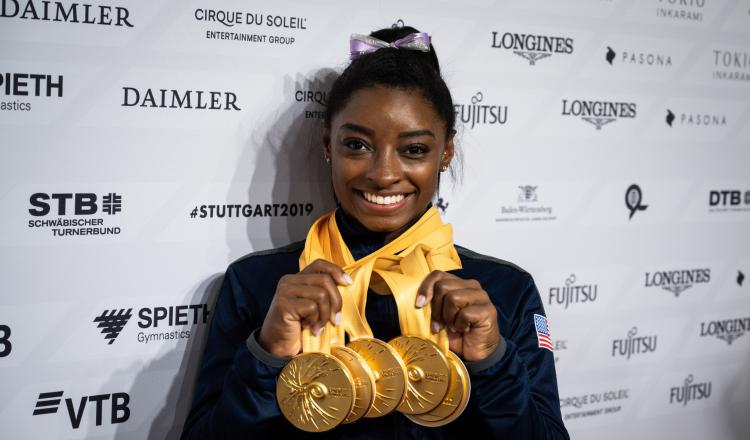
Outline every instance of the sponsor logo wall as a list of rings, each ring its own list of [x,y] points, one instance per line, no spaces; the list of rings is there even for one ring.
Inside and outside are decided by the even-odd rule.
[[[312,221],[335,206],[320,148],[330,85],[348,61],[348,36],[387,26],[409,24],[431,34],[453,97],[462,162],[455,182],[445,173],[435,205],[454,227],[456,244],[518,264],[533,275],[546,313],[534,318],[540,349],[554,352],[563,417],[573,439],[634,438],[732,439],[749,437],[750,365],[750,178],[750,4],[725,0],[577,0],[558,4],[535,0],[501,2],[451,1],[425,7],[391,0],[352,7],[347,2],[180,2],[0,0],[0,123],[3,159],[0,163],[0,244],[2,264],[0,307],[0,438],[178,438],[226,265],[246,254],[303,239]]]

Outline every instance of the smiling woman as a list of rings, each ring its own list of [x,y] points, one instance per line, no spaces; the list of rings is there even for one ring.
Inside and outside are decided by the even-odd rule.
[[[305,241],[243,257],[229,266],[213,315],[209,338],[197,381],[194,402],[183,431],[184,439],[207,439],[284,436],[304,437],[306,433],[327,431],[329,438],[456,438],[469,432],[490,438],[548,439],[569,438],[561,419],[550,333],[538,292],[530,275],[511,263],[478,254],[453,244],[451,226],[443,223],[432,204],[442,172],[447,170],[454,156],[454,106],[428,35],[409,27],[380,30],[367,36],[353,34],[351,44],[352,63],[336,80],[328,96],[322,154],[329,167],[338,208],[314,222]]]

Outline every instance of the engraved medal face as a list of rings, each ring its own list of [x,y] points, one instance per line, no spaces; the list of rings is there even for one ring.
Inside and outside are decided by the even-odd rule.
[[[424,414],[414,415],[406,415],[409,419],[418,424],[429,427],[437,427],[445,425],[455,420],[463,413],[468,403],[471,391],[470,378],[465,366],[459,357],[452,352],[449,352],[447,357],[451,366],[451,382],[443,402],[430,412]]]
[[[362,338],[351,341],[347,346],[355,351],[363,357],[372,370],[375,380],[376,394],[374,403],[365,416],[371,418],[383,416],[395,410],[403,401],[407,384],[406,375],[406,366],[401,358],[394,348],[382,341],[372,338]]]
[[[389,342],[403,358],[407,368],[408,386],[404,402],[397,409],[404,414],[422,414],[432,410],[442,402],[450,383],[450,366],[445,356],[436,344],[428,340],[412,336],[399,336]]]
[[[283,369],[278,379],[276,391],[277,400],[282,413],[295,427],[308,432],[322,432],[332,429],[342,423],[351,411],[355,399],[353,378],[343,362],[333,356],[322,353],[304,353],[293,358]]]
[[[350,413],[346,418],[343,423],[351,423],[363,417],[371,407],[375,399],[375,381],[374,376],[369,366],[362,356],[350,348],[343,346],[333,345],[331,348],[331,354],[341,360],[349,370],[354,380],[355,392],[355,399],[353,407]]]

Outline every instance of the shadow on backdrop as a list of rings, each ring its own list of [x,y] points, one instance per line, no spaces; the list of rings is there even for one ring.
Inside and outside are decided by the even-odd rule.
[[[312,204],[312,211],[303,215],[248,218],[246,222],[227,220],[227,240],[230,258],[253,251],[282,246],[304,238],[313,221],[335,207],[330,181],[330,172],[322,157],[323,113],[325,109],[327,93],[337,75],[333,69],[320,69],[294,78],[286,75],[283,86],[283,101],[290,104],[271,114],[268,121],[260,121],[243,148],[227,197],[227,203],[236,203],[235,195],[242,194],[247,203]],[[183,425],[191,406],[195,381],[205,345],[211,318],[207,325],[191,326],[193,333],[185,346],[180,345],[146,364],[137,362],[118,372],[102,391],[113,389],[116,376],[138,372],[129,392],[130,396],[131,420],[144,419],[143,426],[132,426],[132,421],[116,427],[115,440],[145,439],[152,440],[179,439]],[[188,296],[183,304],[207,303],[212,311],[223,279],[223,274],[214,274],[201,282]],[[144,396],[157,395],[153,390],[164,389],[165,382],[171,382],[162,402],[143,402]],[[138,410],[151,412],[145,416],[132,414]]]

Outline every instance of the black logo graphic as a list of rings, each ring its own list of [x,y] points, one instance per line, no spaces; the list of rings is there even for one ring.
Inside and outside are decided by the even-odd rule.
[[[132,316],[132,308],[127,310],[121,309],[106,310],[100,315],[93,320],[93,322],[98,323],[97,327],[102,329],[101,333],[105,335],[105,340],[108,340],[109,345],[113,344],[115,340],[119,335],[128,321]]]
[[[637,103],[600,101],[595,101],[575,99],[574,100],[562,99],[563,106],[561,114],[564,116],[578,116],[583,120],[592,124],[599,130],[605,125],[622,118],[635,118],[637,113]]]
[[[199,109],[240,111],[242,109],[237,106],[237,95],[233,92],[195,90],[155,89],[147,88],[143,90],[123,86],[123,101],[121,106],[126,107],[156,108],[167,109]]]
[[[694,378],[691,373],[684,381],[683,385],[670,388],[670,404],[682,404],[682,406],[686,406],[689,401],[707,399],[711,396],[712,382],[694,383]]]
[[[666,123],[671,127],[675,118],[675,116],[673,112],[671,110],[667,109]]]
[[[738,285],[741,286],[742,286],[745,276],[743,272],[739,270],[738,269],[738,274],[736,280]]]
[[[11,330],[9,326],[4,324],[0,324],[0,332],[3,334],[0,337],[0,358],[5,357],[10,355],[12,350],[12,343],[10,342]]]
[[[723,340],[729,345],[731,345],[733,341],[744,335],[748,331],[750,331],[750,317],[746,317],[744,318],[736,318],[701,322],[700,329],[700,337],[714,336],[718,339]]]
[[[577,283],[577,278],[575,274],[571,274],[565,281],[564,286],[560,287],[550,287],[549,294],[548,304],[562,306],[566,309],[572,304],[592,302],[596,301],[598,293],[598,284],[581,284]]]
[[[613,61],[616,55],[615,51],[610,47],[608,45],[607,50],[606,56],[606,60],[611,66],[613,63]]]
[[[102,209],[106,214],[111,215],[115,214],[122,211],[122,196],[114,193],[109,193],[103,197]]]
[[[129,393],[121,392],[120,393],[102,394],[81,397],[76,407],[72,398],[66,398],[65,402],[72,429],[78,429],[82,421],[85,409],[88,403],[94,402],[96,406],[95,410],[96,414],[95,422],[96,426],[100,426],[104,423],[103,418],[103,403],[107,400],[111,400],[110,418],[110,424],[117,424],[126,422],[130,416],[130,410],[128,406],[130,399]],[[59,406],[62,401],[63,391],[50,392],[40,393],[33,412],[32,416],[57,413]]]
[[[496,32],[492,32],[492,42],[491,47],[495,48],[511,50],[517,55],[527,60],[531,66],[535,65],[537,61],[551,56],[554,54],[572,54],[573,50],[573,39],[571,38],[538,35],[522,34],[507,32],[501,36]]]
[[[56,413],[60,404],[63,391],[52,392],[40,393],[36,404],[33,413],[34,416],[43,414],[47,414]]]
[[[629,186],[626,192],[625,199],[626,207],[630,210],[629,221],[637,211],[643,211],[647,209],[649,205],[642,205],[642,192],[640,187],[636,184],[631,184],[633,185]]]
[[[479,125],[506,124],[508,115],[508,106],[504,105],[486,104],[482,104],[484,97],[482,92],[479,91],[469,99],[472,104],[454,104],[454,112],[458,120],[467,125],[470,123],[470,128],[474,128],[475,125]]]
[[[709,193],[709,212],[746,212],[750,210],[750,190],[743,191],[734,189],[736,190],[711,190]]]
[[[624,357],[629,360],[634,355],[639,354],[643,354],[656,351],[657,346],[657,335],[643,336],[637,336],[638,332],[638,328],[634,326],[628,332],[626,338],[613,340],[612,345],[612,357]]]
[[[444,215],[449,205],[449,203],[446,203],[442,197],[440,198],[438,198],[436,205]]]
[[[525,185],[523,186],[518,186],[521,191],[518,197],[518,202],[535,202],[538,200],[536,190],[538,186]]]
[[[22,2],[23,9],[17,0],[2,0],[0,11],[0,17],[9,18],[16,18],[27,20],[35,20],[74,23],[91,24],[120,27],[124,26],[132,28],[133,24],[128,21],[130,11],[125,7],[105,5],[96,5],[76,3],[42,1],[26,0]]]
[[[695,284],[710,283],[711,275],[710,268],[700,268],[702,269],[679,270],[648,272],[645,275],[645,287],[660,287],[663,289],[674,293],[675,297],[679,297],[679,294],[690,288]]]

